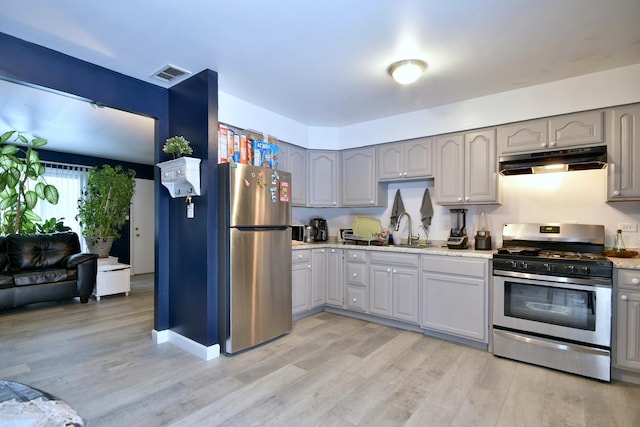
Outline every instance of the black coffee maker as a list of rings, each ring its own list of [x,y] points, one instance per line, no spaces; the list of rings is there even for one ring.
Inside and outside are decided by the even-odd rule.
[[[314,241],[318,242],[327,241],[329,233],[327,223],[325,219],[321,218],[312,218],[308,224],[313,228],[313,233]]]

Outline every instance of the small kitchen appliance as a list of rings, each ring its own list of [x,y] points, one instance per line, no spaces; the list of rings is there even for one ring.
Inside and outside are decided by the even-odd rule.
[[[468,246],[468,237],[466,229],[466,215],[467,209],[450,209],[451,217],[451,228],[447,243],[447,247],[450,249],[466,249]]]
[[[312,218],[309,224],[313,229],[313,233],[314,241],[321,242],[327,241],[329,233],[327,223],[325,219],[321,218]]]
[[[306,226],[304,226],[303,241],[307,243],[313,243],[314,241],[314,228],[310,225]]]
[[[304,241],[304,230],[305,226],[303,225],[293,225],[291,226],[292,236],[292,240],[295,241]]]
[[[481,212],[478,227],[478,229],[474,238],[474,248],[477,250],[491,250],[492,246],[491,233],[487,230],[486,217],[485,212]]]
[[[513,359],[606,381],[610,381],[612,290],[612,263],[603,255],[605,232],[604,225],[566,224],[557,223],[545,224],[505,224],[503,230],[503,246],[493,256],[493,355]]]

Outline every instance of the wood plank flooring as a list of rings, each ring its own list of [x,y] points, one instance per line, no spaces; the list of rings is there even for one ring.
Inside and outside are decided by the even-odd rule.
[[[292,334],[237,356],[203,361],[168,343],[155,346],[150,337],[153,326],[153,288],[150,274],[133,277],[131,296],[107,296],[83,306],[77,302],[45,304],[0,312],[0,377],[34,386],[68,401],[92,426],[345,426],[640,426],[640,387],[619,382],[609,384],[494,357],[489,353],[425,336],[325,312],[295,323]]]

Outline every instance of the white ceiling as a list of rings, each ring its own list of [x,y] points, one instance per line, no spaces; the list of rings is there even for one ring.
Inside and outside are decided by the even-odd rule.
[[[337,127],[614,68],[640,63],[640,0],[247,0],[193,0],[186,2],[159,2],[155,0],[131,0],[115,3],[80,0],[23,0],[5,3],[0,11],[0,31],[155,84],[167,86],[149,75],[168,63],[196,73],[208,68],[219,72],[219,90],[255,105],[310,126]],[[428,62],[428,70],[415,85],[397,86],[385,72],[391,61],[417,57]]]

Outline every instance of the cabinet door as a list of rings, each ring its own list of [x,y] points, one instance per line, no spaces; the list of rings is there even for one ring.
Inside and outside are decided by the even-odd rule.
[[[631,369],[640,372],[640,293],[629,292],[622,289],[617,294],[617,334],[616,363],[618,367],[622,368]]]
[[[498,127],[498,138],[500,149],[500,154],[502,154],[541,151],[548,150],[548,132],[546,120],[534,120],[530,121],[506,125]]]
[[[311,293],[311,308],[324,305],[325,303],[325,292],[326,274],[327,270],[326,265],[326,249],[312,249],[312,256]]]
[[[640,200],[640,104],[627,107],[615,108],[608,112],[610,121],[608,143],[609,162],[607,174],[608,174],[607,201],[619,201]]]
[[[389,144],[385,144],[378,147],[378,180],[396,180],[401,179],[404,171],[404,148],[402,143],[393,143]]]
[[[427,272],[422,274],[422,327],[436,331],[471,339],[487,343],[488,314],[485,293],[485,283],[483,279],[466,278]]]
[[[338,152],[334,151],[309,151],[309,170],[310,174],[309,183],[309,206],[315,206],[333,207],[338,206]]]
[[[433,176],[432,165],[432,142],[431,138],[420,138],[413,140],[407,141],[403,143],[404,150],[404,163],[403,178],[425,178]]]
[[[292,265],[292,314],[296,314],[310,309],[311,303],[311,265],[306,263],[296,263]]]
[[[498,202],[498,178],[496,148],[495,133],[495,129],[482,131],[465,134],[465,190],[464,203],[491,203]]]
[[[378,206],[386,204],[386,196],[382,204],[381,189],[376,178],[376,151],[375,147],[346,150],[341,153],[342,157],[342,205],[347,207],[370,206]]]
[[[343,259],[343,250],[333,248],[328,250],[326,258],[327,266],[326,295],[326,304],[339,307],[344,307],[344,288]]]
[[[367,312],[367,289],[365,286],[351,285],[346,285],[346,308],[349,310],[359,311],[363,312]]]
[[[394,318],[403,321],[415,324],[419,324],[419,276],[418,269],[396,268],[392,270],[394,282],[393,285],[393,293],[392,297],[393,305],[392,309]]]
[[[393,291],[392,282],[393,284],[393,275],[391,266],[381,265],[371,265],[369,269],[369,313],[388,317],[392,317],[393,311],[392,305]]]
[[[461,134],[444,136],[436,139],[435,148],[435,164],[436,168],[435,183],[435,197],[437,202],[443,204],[455,204],[464,202],[464,136]]]
[[[556,149],[575,146],[584,146],[601,144],[604,140],[603,127],[603,111],[588,111],[551,118],[548,122],[549,128],[549,148]]]
[[[299,206],[305,206],[307,203],[307,175],[308,171],[307,164],[307,154],[305,149],[291,145],[289,145],[286,150],[287,152],[286,169],[282,169],[289,172],[292,174],[291,190],[291,195],[292,205]]]

